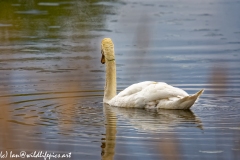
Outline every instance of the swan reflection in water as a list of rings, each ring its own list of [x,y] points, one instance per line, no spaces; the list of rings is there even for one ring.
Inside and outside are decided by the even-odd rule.
[[[167,131],[171,131],[177,128],[184,128],[188,127],[199,128],[201,131],[203,128],[201,120],[197,117],[194,114],[191,110],[164,110],[166,109],[150,110],[147,111],[143,109],[126,108],[112,107],[107,104],[103,104],[104,113],[105,117],[105,125],[106,133],[105,137],[102,142],[102,153],[101,151],[102,160],[110,160],[114,159],[115,149],[117,130],[117,120],[121,120],[128,121],[126,122],[138,131],[143,132],[161,133],[161,136],[171,137],[164,140],[161,140],[161,144],[159,144],[160,155],[166,158],[165,155],[171,154],[172,155],[174,154],[179,155],[179,147],[176,142],[178,138],[171,132],[165,132]]]

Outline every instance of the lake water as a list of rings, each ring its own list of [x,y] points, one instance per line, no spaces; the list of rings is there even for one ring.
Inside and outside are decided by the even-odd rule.
[[[166,1],[152,0],[76,1],[53,0],[48,2],[37,0],[10,0],[0,2],[0,104],[1,108],[0,117],[0,158],[13,159],[10,154],[18,155],[22,150],[29,154],[40,151],[55,154],[71,154],[71,158],[58,158],[61,159],[118,160],[193,159],[240,159],[240,29],[240,0],[205,0],[201,1],[181,0],[172,0]],[[132,84],[146,80],[161,81],[186,90],[190,95],[205,87],[205,91],[197,103],[188,111],[167,110],[149,111],[138,109],[113,108],[102,104],[103,90],[105,82],[105,66],[100,63],[101,54],[100,49],[100,43],[103,37],[110,37],[115,44],[118,92]],[[27,159],[45,159],[42,157],[36,158],[32,157]]]

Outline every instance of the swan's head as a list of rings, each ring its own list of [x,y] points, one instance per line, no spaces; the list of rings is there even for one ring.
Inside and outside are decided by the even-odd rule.
[[[103,64],[107,61],[113,61],[115,60],[114,49],[114,45],[111,39],[109,38],[104,38],[101,43],[101,55],[102,53],[101,63]]]

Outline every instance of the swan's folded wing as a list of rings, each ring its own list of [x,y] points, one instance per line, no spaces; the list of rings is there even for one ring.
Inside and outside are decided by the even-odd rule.
[[[144,81],[146,82],[142,82],[134,84],[128,87],[122,91],[117,95],[109,101],[109,105],[113,106],[122,107],[133,107],[140,108],[144,107],[146,103],[144,99],[144,97],[139,97],[139,93],[150,85],[157,82],[148,81]]]
[[[121,97],[123,97],[135,94],[136,93],[141,91],[146,88],[150,85],[154,83],[155,83],[157,82],[149,81],[143,81],[145,82],[141,82],[139,83],[133,84],[122,91],[116,96]]]
[[[145,88],[140,92],[138,93],[140,97],[145,97],[146,101],[150,102],[152,101],[164,99],[175,98],[179,98],[188,96],[188,94],[183,90],[179,88],[174,87],[165,83],[159,82],[158,83],[149,85],[149,86]]]
[[[155,103],[152,105],[156,106],[158,100],[173,98],[174,97],[179,98],[184,97],[189,95],[186,92],[181,89],[173,87],[165,83],[161,82],[146,81],[140,83],[134,84],[130,86],[121,92],[111,100],[110,100],[109,104],[113,106],[124,107],[134,107],[141,108],[145,107],[148,103]]]

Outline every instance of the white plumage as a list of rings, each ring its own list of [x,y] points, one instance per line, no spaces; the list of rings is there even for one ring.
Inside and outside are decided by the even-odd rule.
[[[175,109],[189,109],[194,103],[197,98],[202,92],[203,90],[199,91],[196,95],[190,96],[183,90],[169,85],[163,82],[144,81],[146,82],[142,82],[134,84],[130,86],[111,99],[108,103],[108,104],[112,106],[123,107],[147,108],[150,109],[154,108]]]
[[[195,94],[190,96],[183,90],[169,85],[163,82],[159,82],[147,81],[134,84],[130,86],[116,95],[116,68],[114,50],[113,43],[110,38],[103,38],[101,47],[102,53],[102,57],[101,62],[106,64],[106,82],[104,96],[104,102],[112,106],[123,107],[145,108],[152,109],[150,108],[179,109],[189,109],[203,92],[203,89]]]

